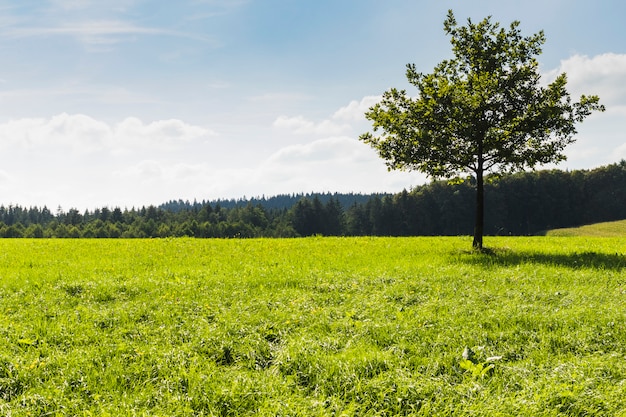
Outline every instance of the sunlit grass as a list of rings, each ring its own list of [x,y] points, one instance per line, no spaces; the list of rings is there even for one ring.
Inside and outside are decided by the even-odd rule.
[[[555,229],[547,232],[546,236],[575,236],[602,237],[626,237],[626,220],[619,221],[607,222],[571,228]]]
[[[0,415],[235,415],[425,415],[623,415],[626,408],[626,267],[624,238],[532,238],[486,238],[492,254],[472,253],[469,238],[336,238],[232,240],[0,240]],[[471,366],[462,361],[465,348],[472,350]]]

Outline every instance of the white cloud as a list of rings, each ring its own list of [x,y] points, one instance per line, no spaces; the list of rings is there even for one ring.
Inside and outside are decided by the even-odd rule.
[[[558,74],[566,73],[568,81],[567,89],[571,93],[573,101],[578,101],[580,94],[593,95],[598,95],[601,103],[606,106],[606,113],[595,113],[578,126],[577,142],[565,150],[568,157],[567,166],[573,169],[587,168],[616,162],[624,157],[626,124],[626,54],[605,53],[591,57],[580,55],[574,55],[560,62],[559,67],[545,73],[544,77],[547,82],[551,82]]]
[[[365,120],[364,114],[371,107],[377,103],[382,99],[382,96],[366,96],[359,101],[355,100],[351,101],[348,105],[341,108],[334,113],[333,119],[337,119],[353,121],[358,121]]]
[[[115,126],[114,133],[115,143],[124,148],[130,147],[135,148],[158,147],[169,149],[176,146],[197,140],[201,140],[215,135],[215,132],[205,128],[188,124],[179,120],[174,119],[157,121],[147,124],[136,118],[130,117]]]
[[[568,81],[568,89],[572,94],[573,98],[577,99],[580,94],[593,95],[598,95],[602,103],[608,106],[626,103],[626,54],[605,53],[591,57],[580,55],[575,55],[561,62],[558,68],[548,71],[545,75],[546,81],[551,82],[559,74],[566,72]]]
[[[188,124],[177,119],[155,121],[147,124],[136,118],[130,117],[113,126],[85,115],[63,113],[48,119],[42,118],[27,118],[15,120],[0,124],[0,148],[7,150],[14,149],[25,149],[37,151],[44,151],[51,148],[62,149],[68,149],[78,153],[88,153],[96,151],[107,150],[114,153],[127,152],[134,149],[169,151],[178,148],[195,141],[204,140],[216,134],[209,129]]]
[[[0,147],[7,149],[15,148],[22,149],[47,149],[51,147],[61,147],[79,152],[89,152],[101,149],[111,134],[111,129],[104,123],[83,115],[69,115],[64,113],[48,119],[38,118],[28,118],[10,121],[6,123],[0,124]]]
[[[140,188],[143,195],[154,195],[157,202],[162,202],[168,199],[189,199],[236,198],[297,192],[326,191],[351,192],[388,192],[399,191],[424,182],[425,177],[419,173],[399,172],[388,172],[384,164],[369,147],[352,138],[339,136],[283,147],[265,159],[253,161],[240,165],[227,164],[220,166],[208,163],[171,163],[153,160],[144,160],[128,168],[114,172],[116,181]]]
[[[230,137],[218,137],[209,129],[174,119],[148,122],[130,116],[118,123],[108,123],[85,115],[63,113],[50,118],[19,119],[0,124],[0,188],[3,192],[3,202],[25,205],[76,207],[80,209],[93,208],[105,205],[127,207],[161,203],[170,199],[197,199],[228,198],[298,192],[321,191],[365,192],[396,191],[424,182],[418,173],[387,172],[384,164],[371,148],[354,138],[343,135],[331,135],[298,144],[290,144],[266,153],[264,142],[254,143],[240,142]],[[305,127],[311,131],[333,130],[323,123],[310,125],[304,118],[296,119],[291,128]]]
[[[579,100],[580,95],[598,95],[601,103],[606,106],[606,112],[602,113],[597,112],[593,114],[577,127],[576,143],[569,146],[565,151],[567,161],[555,166],[560,169],[586,169],[616,162],[624,156],[626,137],[623,132],[626,132],[626,54],[605,53],[591,57],[577,54],[561,61],[557,68],[543,72],[542,84],[552,82],[560,73],[567,73],[567,89],[575,102]]]
[[[131,40],[135,40],[133,36],[142,35],[180,37],[211,44],[216,48],[219,43],[214,39],[209,37],[185,32],[159,28],[140,26],[133,23],[121,20],[84,20],[73,23],[67,23],[57,26],[31,26],[7,28],[0,32],[5,38],[17,38],[63,36],[71,36],[79,40],[91,52],[108,51],[110,46]]]
[[[296,132],[301,131],[314,129],[315,124],[311,121],[307,120],[302,116],[290,117],[282,115],[274,121],[273,126],[278,128],[282,128],[292,130]]]
[[[290,117],[283,115],[281,115],[274,121],[273,126],[277,128],[290,130],[294,133],[304,135],[308,134],[319,135],[337,135],[351,131],[351,126],[345,123],[341,124],[336,123],[330,120],[326,120],[316,123],[307,119],[302,116]]]
[[[140,181],[146,183],[152,183],[160,187],[175,184],[181,185],[185,183],[192,183],[197,182],[202,183],[206,183],[206,179],[213,176],[214,171],[209,164],[203,163],[171,163],[166,161],[150,160],[143,160],[133,165],[113,172],[114,176],[120,179],[129,179],[135,181]]]
[[[137,181],[153,183],[162,180],[163,176],[163,169],[161,165],[158,161],[150,160],[145,160],[125,169],[115,171],[112,173],[114,177],[125,180],[131,179]]]
[[[357,140],[353,133],[365,125],[366,121],[364,114],[370,107],[380,100],[381,96],[366,96],[359,100],[354,100],[334,112],[330,118],[315,122],[301,115],[292,117],[283,115],[274,120],[273,127],[301,135],[309,135],[313,140],[304,143],[287,145],[279,149],[258,166],[250,176],[248,182],[253,181],[247,185],[267,195],[288,192],[329,191],[350,192],[379,192],[384,191],[393,192],[421,184],[426,181],[426,175],[414,172],[388,172],[384,163],[370,147]],[[239,184],[232,187],[242,189],[246,184]]]
[[[127,22],[121,21],[97,21],[86,21],[56,26],[39,26],[14,28],[4,33],[15,38],[26,37],[36,37],[54,35],[73,35],[86,38],[100,36],[111,35],[134,34],[155,34],[172,33],[162,29],[137,26]]]
[[[364,192],[397,191],[422,183],[426,177],[418,173],[398,172],[388,172],[384,164],[372,149],[355,139],[344,136],[339,136],[317,140],[307,143],[284,147],[276,152],[260,165],[255,176],[261,183],[259,188],[266,189],[276,183],[274,190],[265,191],[266,194],[285,192],[279,189],[291,191],[333,191],[348,192],[353,191]]]
[[[343,135],[354,132],[361,125],[366,121],[364,115],[367,110],[376,103],[380,101],[381,96],[367,96],[359,100],[353,100],[347,105],[340,108],[332,114],[331,118],[316,122],[312,121],[301,115],[291,117],[284,115],[279,116],[272,125],[276,128],[288,130],[293,133],[302,135],[333,136]]]
[[[288,146],[281,149],[272,155],[265,164],[286,165],[296,167],[304,163],[324,163],[340,161],[345,162],[362,159],[364,154],[369,153],[366,146],[350,137],[332,137],[318,140],[308,143]]]

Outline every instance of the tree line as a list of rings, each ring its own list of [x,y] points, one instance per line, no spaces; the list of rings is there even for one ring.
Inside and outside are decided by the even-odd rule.
[[[436,181],[394,194],[311,194],[231,201],[222,200],[197,202],[171,201],[162,205],[127,209],[105,207],[81,212],[76,209],[52,211],[45,207],[0,206],[0,238],[126,238],[187,237],[209,238],[295,237],[316,235],[335,236],[409,236],[432,235],[472,235],[476,179],[469,178],[460,183]],[[626,160],[592,170],[546,170],[487,177],[485,187],[485,233],[489,235],[533,235],[552,228],[570,227],[597,222],[626,219]]]

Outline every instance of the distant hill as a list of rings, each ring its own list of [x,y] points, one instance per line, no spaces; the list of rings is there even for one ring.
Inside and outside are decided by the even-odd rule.
[[[624,220],[599,223],[577,227],[569,228],[554,229],[546,232],[546,236],[579,236],[602,237],[626,237],[626,219]]]

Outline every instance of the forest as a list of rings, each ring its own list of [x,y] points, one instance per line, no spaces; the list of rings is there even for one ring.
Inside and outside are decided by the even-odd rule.
[[[60,206],[53,212],[47,207],[0,206],[0,238],[141,238],[174,237],[219,238],[290,237],[319,235],[330,236],[404,236],[471,235],[474,223],[475,194],[473,177],[458,183],[436,181],[394,194],[297,194],[236,200],[194,201],[170,201],[158,206],[135,208],[105,207],[81,212],[76,209],[63,210]],[[626,219],[626,160],[591,170],[543,170],[488,177],[485,188],[485,235],[536,235],[554,228],[570,227],[599,222]]]

